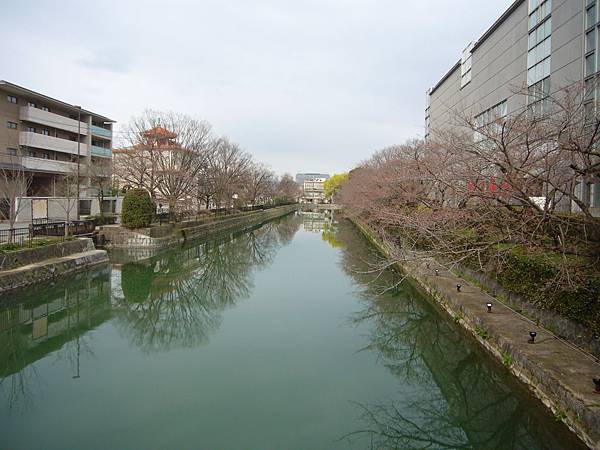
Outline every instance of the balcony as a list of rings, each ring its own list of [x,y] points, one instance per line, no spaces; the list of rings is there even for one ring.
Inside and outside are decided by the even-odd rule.
[[[19,144],[23,146],[50,150],[77,155],[78,153],[78,146],[77,142],[68,140],[45,135],[31,132],[19,132]],[[80,147],[80,156],[88,156],[87,145],[81,142]]]
[[[92,125],[91,128],[92,135],[107,139],[111,139],[112,137],[112,131],[98,126]]]
[[[104,157],[108,158],[112,158],[112,150],[109,148],[105,148],[97,146],[92,145],[91,148],[91,155],[94,156]]]
[[[78,164],[65,161],[58,161],[47,159],[32,157],[13,156],[4,154],[0,154],[0,166],[3,168],[15,170],[24,170],[36,172],[51,173],[59,173],[63,174],[72,173],[76,173]]]
[[[77,164],[75,163],[64,161],[59,161],[47,159],[31,157],[24,157],[21,157],[22,166],[26,169],[37,172],[71,174],[75,174],[77,171]]]
[[[29,106],[20,107],[20,119],[26,121],[32,122],[75,133],[78,133],[79,124],[77,120],[72,119],[44,110]],[[88,134],[88,126],[85,122],[80,122],[80,132],[83,136]]]
[[[83,191],[83,195],[89,197],[98,197],[100,193],[101,190],[97,187],[88,187]],[[103,197],[110,197],[114,194],[113,193],[111,188],[104,188],[106,189],[102,189]]]
[[[90,176],[104,178],[110,178],[112,175],[112,167],[109,165],[93,164],[89,167],[89,171],[88,173]]]

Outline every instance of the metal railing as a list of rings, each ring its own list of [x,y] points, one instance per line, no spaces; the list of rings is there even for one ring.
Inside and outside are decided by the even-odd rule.
[[[92,234],[95,229],[93,221],[53,221],[50,219],[36,219],[26,227],[20,227],[0,229],[0,244],[13,244],[21,246],[32,247],[33,243],[36,238],[51,237],[61,241],[67,236],[79,236]]]

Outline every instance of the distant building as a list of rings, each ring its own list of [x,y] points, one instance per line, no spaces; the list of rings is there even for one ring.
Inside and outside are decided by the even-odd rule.
[[[177,140],[177,134],[163,127],[158,126],[142,131],[137,138],[138,143],[129,147],[113,149],[113,161],[115,166],[114,183],[121,188],[144,188],[148,190],[159,207],[164,210],[169,207],[169,202],[178,203],[184,208],[189,207],[194,200],[182,194],[178,186],[188,169],[186,165],[190,163],[191,157],[186,155],[193,151],[183,147]],[[157,186],[150,186],[149,174],[156,179],[160,179],[163,184],[162,190]],[[168,198],[167,194],[171,194],[177,198]]]
[[[296,182],[301,186],[303,185],[306,180],[319,179],[324,178],[322,179],[326,179],[330,178],[330,174],[312,173],[299,173],[297,174],[296,175]]]
[[[78,211],[80,216],[99,213],[100,208],[109,213],[114,206],[113,200],[105,198],[102,205],[98,204],[98,190],[102,189],[108,196],[112,169],[112,129],[114,122],[109,118],[0,79],[0,164],[3,175],[0,203],[0,219],[7,219],[13,199],[18,204],[15,208],[17,221],[30,221],[34,219],[75,219]],[[27,178],[27,183],[21,183],[16,196],[7,197],[7,191],[12,190],[6,180],[9,173],[22,174],[21,179]],[[75,205],[77,190],[79,190],[79,205]]]
[[[326,178],[312,178],[304,181],[303,186],[303,192],[302,196],[300,200],[301,203],[312,203],[314,204],[325,203],[324,183],[326,180]]]

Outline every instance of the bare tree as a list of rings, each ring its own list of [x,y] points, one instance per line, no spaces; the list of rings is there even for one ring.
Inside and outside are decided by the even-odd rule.
[[[393,253],[392,261],[434,257],[451,267],[458,265],[496,275],[508,272],[518,258],[518,253],[535,255],[554,274],[539,284],[547,298],[552,295],[556,304],[564,300],[557,292],[571,292],[580,302],[587,302],[595,290],[590,271],[600,254],[597,238],[599,225],[590,202],[590,183],[598,183],[598,143],[599,117],[588,109],[584,93],[574,86],[539,99],[527,92],[529,106],[508,114],[499,107],[496,112],[474,117],[459,111],[455,113],[456,125],[450,130],[434,132],[428,142],[414,141],[379,152],[350,173],[349,181],[342,186],[340,198],[347,211],[365,222],[388,243]],[[536,101],[543,101],[544,108],[536,108]],[[566,314],[575,314],[565,306]]]
[[[0,156],[0,196],[3,203],[0,209],[0,213],[3,219],[8,221],[9,228],[14,228],[18,216],[25,206],[25,202],[21,201],[21,197],[26,196],[28,190],[32,181],[32,177],[30,172],[26,171],[22,164],[21,156],[5,154]],[[8,240],[12,243],[12,234]]]
[[[243,198],[253,206],[258,202],[263,204],[272,194],[275,177],[275,174],[263,164],[254,162],[250,164],[243,181]]]
[[[285,173],[281,178],[277,184],[276,194],[279,199],[287,202],[292,201],[296,201],[300,193],[300,189],[299,185],[295,181],[291,174]]]
[[[104,218],[104,211],[103,207],[105,195],[108,190],[112,188],[112,181],[110,177],[112,162],[109,160],[106,164],[101,164],[97,162],[89,165],[88,170],[88,174],[92,188],[98,201],[100,218]]]
[[[251,165],[252,160],[250,155],[242,150],[238,145],[231,142],[226,138],[220,138],[215,142],[214,151],[210,164],[214,186],[216,190],[214,197],[215,203],[220,207],[228,207],[234,194],[238,194],[242,191],[244,179],[246,176]]]
[[[172,211],[176,210],[179,203],[195,196],[197,176],[206,166],[211,148],[211,126],[206,122],[197,120],[185,115],[147,110],[140,116],[133,119],[127,129],[124,148],[115,150],[115,172],[121,184],[147,189],[154,199],[163,199]]]

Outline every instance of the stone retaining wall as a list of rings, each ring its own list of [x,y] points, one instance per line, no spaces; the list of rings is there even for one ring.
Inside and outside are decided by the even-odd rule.
[[[64,257],[76,253],[80,253],[91,250],[96,250],[92,240],[88,238],[81,238],[40,247],[30,248],[0,254],[0,271],[7,270],[50,259]]]
[[[0,293],[4,293],[19,288],[45,281],[54,279],[61,276],[83,270],[95,265],[101,264],[105,264],[109,262],[107,252],[103,250],[96,250],[91,239],[86,238],[64,243],[72,245],[66,246],[61,246],[56,252],[63,255],[56,257],[53,256],[14,268],[0,271]],[[52,253],[50,252],[42,256],[47,256]]]
[[[167,237],[153,237],[144,230],[129,230],[119,226],[105,226],[100,228],[100,234],[102,234],[109,248],[130,248],[153,249],[164,248],[175,244],[179,244],[189,240],[209,237],[215,234],[258,223],[287,214],[297,209],[297,205],[288,205],[266,210],[250,212],[221,220],[198,225],[194,223],[189,227],[187,223],[178,224]]]

